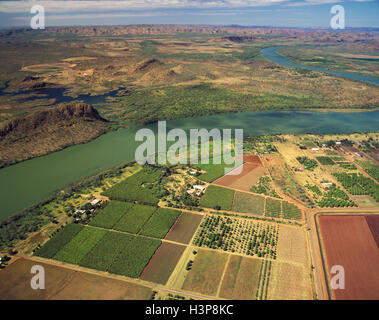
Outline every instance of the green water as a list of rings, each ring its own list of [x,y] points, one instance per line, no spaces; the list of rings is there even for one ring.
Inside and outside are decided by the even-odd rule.
[[[115,166],[134,160],[135,149],[138,144],[134,139],[137,128],[124,129],[106,134],[89,143],[73,146],[58,152],[23,162],[0,170],[0,220],[18,212],[28,206],[43,200],[54,192],[81,179]],[[251,112],[232,114],[226,114],[168,121],[167,128],[182,128],[186,130],[193,128],[244,128],[244,135],[251,135],[285,133],[343,133],[373,131],[377,131],[379,127],[379,112],[342,113],[288,112]],[[153,130],[156,126],[150,126]]]

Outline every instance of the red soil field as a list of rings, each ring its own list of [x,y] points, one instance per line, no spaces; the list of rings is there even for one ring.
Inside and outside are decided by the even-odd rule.
[[[338,300],[367,299],[379,299],[379,255],[378,248],[368,225],[365,216],[351,215],[320,215],[318,218],[322,242],[323,252],[325,253],[327,273],[331,276],[329,273],[333,265],[340,265],[344,267],[345,273],[345,289],[331,290],[334,298]]]
[[[172,227],[166,236],[165,239],[185,244],[189,243],[191,239],[202,219],[202,215],[194,214],[183,212]]]
[[[242,172],[235,175],[229,174],[234,172],[233,171],[237,171],[240,167],[236,169],[226,175],[214,181],[215,185],[230,187],[246,191],[249,191],[252,186],[257,183],[260,177],[264,174],[265,170],[259,157],[255,155],[251,155],[243,157],[245,162],[242,166]]]
[[[180,258],[184,251],[186,247],[181,245],[163,242],[157,250],[143,271],[140,277],[143,280],[149,281],[165,285],[169,278]]]
[[[379,250],[379,215],[369,215],[365,217],[366,219],[366,221],[373,236],[373,237],[376,242],[378,248]]]

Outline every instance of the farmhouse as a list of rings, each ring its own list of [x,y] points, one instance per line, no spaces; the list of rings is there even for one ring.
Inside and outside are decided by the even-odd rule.
[[[328,187],[332,186],[333,183],[329,182],[324,182],[322,183],[321,183],[323,187]]]
[[[87,211],[83,210],[76,210],[74,213],[74,215],[81,215],[85,213]]]
[[[354,154],[359,157],[362,157],[362,155],[357,152],[354,153]]]
[[[95,199],[92,201],[91,200],[91,205],[94,206],[102,202],[102,200],[97,198]]]
[[[206,188],[206,187],[199,185],[195,185],[192,187],[196,190],[204,191]]]
[[[310,150],[315,151],[319,151],[319,148],[313,148]]]

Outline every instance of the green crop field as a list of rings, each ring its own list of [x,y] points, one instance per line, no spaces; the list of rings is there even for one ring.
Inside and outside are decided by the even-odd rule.
[[[296,206],[294,204],[283,201],[282,205],[283,213],[283,217],[286,219],[301,219],[302,215],[301,214],[301,210]]]
[[[266,201],[266,216],[275,217],[279,218],[281,214],[281,201],[277,200],[272,200],[274,199],[267,198]]]
[[[331,165],[335,164],[334,160],[332,158],[324,156],[318,156],[320,157],[316,157],[319,162],[323,165]]]
[[[117,184],[104,192],[103,194],[113,200],[126,201],[137,201],[142,204],[152,205],[156,205],[158,203],[160,195],[160,189],[159,180],[163,177],[164,173],[162,169],[158,168],[151,167],[145,166],[142,170],[136,173]]]
[[[226,210],[230,211],[232,209],[232,205],[234,196],[234,190],[232,190],[212,185],[210,185],[207,189],[205,193],[202,197],[200,201],[200,206],[204,207],[217,209]]]
[[[116,201],[111,201],[105,208],[90,221],[90,225],[109,229],[113,227],[122,216],[133,206],[131,203]]]
[[[235,195],[232,207],[232,211],[234,211],[244,213],[250,213],[259,215],[263,215],[264,211],[264,197],[259,196],[246,193],[242,192],[236,192]]]
[[[142,228],[140,234],[148,236],[160,238],[164,238],[167,233],[171,227],[180,215],[180,212],[176,210],[159,208],[152,216]]]
[[[81,231],[67,244],[54,256],[54,259],[74,264],[78,264],[81,260],[105,235],[108,231],[87,227]]]
[[[79,263],[80,266],[91,268],[104,271],[107,271],[117,256],[127,245],[134,237],[134,236],[117,232],[108,231],[105,235],[95,247],[89,252],[87,254]]]
[[[78,224],[74,224],[70,223],[61,230],[43,246],[36,251],[35,254],[42,257],[47,258],[51,258],[68,243],[83,229],[83,226]]]
[[[113,228],[116,230],[133,233],[138,233],[142,227],[148,220],[157,209],[158,208],[144,205],[140,205],[136,204],[115,224]]]
[[[109,272],[136,278],[141,274],[144,268],[154,253],[161,244],[161,240],[152,239],[139,236],[136,236],[121,252],[116,258],[114,262],[109,269]]]

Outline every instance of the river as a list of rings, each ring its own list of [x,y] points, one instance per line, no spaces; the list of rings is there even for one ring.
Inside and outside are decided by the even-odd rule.
[[[134,151],[138,144],[135,140],[135,133],[139,128],[134,126],[130,129],[123,129],[105,134],[88,143],[74,146],[65,149],[48,155],[32,159],[0,170],[0,221],[20,211],[25,208],[46,198],[54,192],[67,186],[81,179],[118,165],[134,160]],[[327,113],[287,111],[279,112],[249,112],[230,114],[225,114],[168,121],[167,128],[181,128],[185,130],[192,128],[243,128],[245,135],[274,134],[283,133],[293,134],[298,133],[344,133],[378,131],[379,111],[346,113],[334,112]],[[150,128],[155,129],[155,125],[150,126]]]

